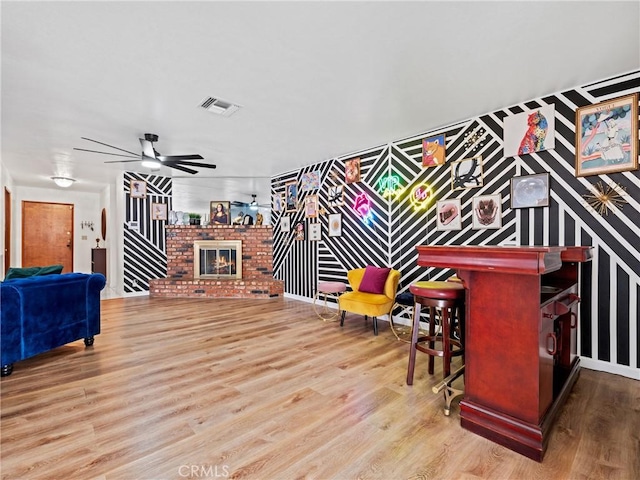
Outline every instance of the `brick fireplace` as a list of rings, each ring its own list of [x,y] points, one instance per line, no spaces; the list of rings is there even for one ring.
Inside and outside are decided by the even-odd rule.
[[[271,225],[255,226],[241,226],[219,225],[205,227],[186,225],[166,225],[167,278],[151,279],[149,292],[151,297],[187,297],[200,298],[204,297],[227,298],[268,298],[284,295],[284,281],[273,279],[273,233]],[[219,270],[221,260],[228,262],[227,248],[231,245],[238,245],[239,241],[240,253],[235,263],[242,275],[224,275],[225,270]],[[211,266],[213,258],[217,270],[200,269],[200,258]],[[203,247],[207,254],[200,253],[197,262],[195,256],[196,251],[201,252]],[[198,265],[200,272],[196,273],[193,268]],[[213,242],[220,242],[221,250]]]

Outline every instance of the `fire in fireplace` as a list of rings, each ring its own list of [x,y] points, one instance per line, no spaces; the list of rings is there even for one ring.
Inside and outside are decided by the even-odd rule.
[[[242,279],[242,240],[213,241],[194,241],[194,278],[211,279]]]

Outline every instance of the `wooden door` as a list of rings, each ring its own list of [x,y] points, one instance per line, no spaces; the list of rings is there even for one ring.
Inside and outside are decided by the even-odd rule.
[[[70,204],[49,203],[22,201],[22,267],[63,264],[63,272],[73,272],[73,240],[74,236],[73,226],[74,206]]]
[[[5,186],[4,193],[4,205],[5,209],[4,226],[5,235],[4,240],[4,273],[6,273],[11,265],[11,209],[12,199],[11,194]]]

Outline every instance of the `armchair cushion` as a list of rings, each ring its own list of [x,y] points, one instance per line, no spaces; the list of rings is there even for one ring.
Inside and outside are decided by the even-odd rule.
[[[389,268],[381,268],[373,266],[367,266],[358,289],[361,292],[377,294],[383,294],[385,289],[385,284],[391,269]]]
[[[33,276],[38,276],[54,274],[61,274],[64,265],[49,265],[51,266],[38,267],[40,266],[30,267],[10,267],[7,272],[5,276],[5,280],[9,280],[19,278],[27,278]]]

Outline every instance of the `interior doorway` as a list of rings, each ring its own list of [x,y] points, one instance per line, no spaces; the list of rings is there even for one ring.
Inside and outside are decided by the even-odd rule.
[[[63,272],[73,272],[74,233],[73,228],[74,204],[51,203],[22,201],[22,267],[63,264]]]

